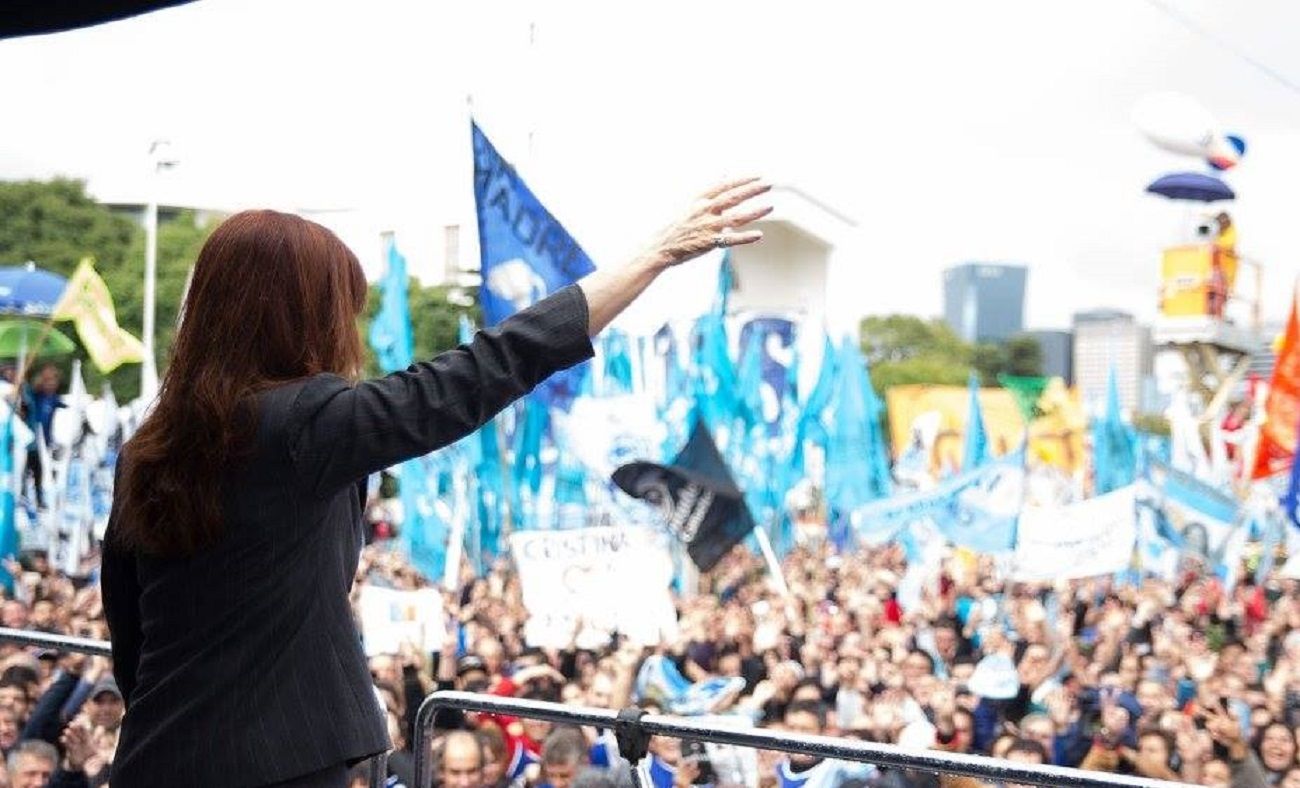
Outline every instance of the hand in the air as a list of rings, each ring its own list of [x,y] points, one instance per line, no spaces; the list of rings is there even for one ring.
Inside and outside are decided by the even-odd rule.
[[[713,249],[754,243],[762,238],[762,231],[741,229],[769,214],[773,208],[769,206],[755,208],[748,201],[769,191],[771,186],[757,178],[746,178],[721,184],[710,189],[702,195],[684,218],[667,228],[652,246],[655,256],[667,266],[676,265],[701,255]]]

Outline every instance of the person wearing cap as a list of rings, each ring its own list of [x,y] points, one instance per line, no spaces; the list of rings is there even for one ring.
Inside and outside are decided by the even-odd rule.
[[[91,724],[109,731],[116,731],[120,726],[125,709],[123,696],[113,676],[107,674],[95,684],[89,698],[89,717]]]
[[[456,688],[462,691],[480,693],[486,690],[489,686],[490,680],[484,660],[476,655],[469,654],[458,660],[456,670]]]

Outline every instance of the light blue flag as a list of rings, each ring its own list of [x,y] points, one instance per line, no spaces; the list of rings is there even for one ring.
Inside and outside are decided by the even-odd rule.
[[[609,329],[604,332],[603,342],[603,382],[605,395],[614,395],[631,393],[634,389],[632,360],[630,355],[628,338],[623,331],[616,329]]]
[[[462,345],[467,345],[472,342],[474,335],[474,328],[472,323],[467,315],[462,313],[458,318],[458,342]]]
[[[13,409],[0,425],[0,559],[16,558],[19,548],[14,495],[13,436]],[[16,579],[0,565],[0,581],[8,593],[12,596]]]
[[[369,326],[369,342],[376,355],[379,366],[385,372],[393,372],[410,366],[413,361],[413,336],[409,312],[407,264],[404,256],[398,252],[395,241],[389,240],[387,256],[387,270],[381,284],[381,307]]]
[[[666,427],[661,447],[660,461],[670,461],[688,438],[695,407],[695,379],[688,368],[690,357],[680,351],[676,335],[669,324],[664,324],[653,337],[653,355],[659,359],[663,366],[662,389],[653,393],[658,420]]]
[[[512,483],[510,493],[516,528],[524,530],[537,528],[537,500],[543,479],[542,443],[549,421],[549,410],[544,399],[529,396],[525,402],[522,428],[516,430],[516,439]],[[526,501],[521,494],[527,490],[530,494]]]
[[[503,473],[495,421],[489,421],[478,432],[480,451],[477,456],[477,463],[475,472],[477,541],[486,560],[501,555],[501,538],[504,522],[503,508],[506,502]]]
[[[1230,554],[1229,550],[1237,529],[1243,527],[1238,519],[1240,503],[1230,491],[1220,489],[1193,476],[1152,459],[1146,466],[1146,477],[1159,496],[1156,507],[1158,532],[1180,551],[1184,557],[1196,559],[1208,567],[1219,567]]]
[[[946,479],[933,489],[896,494],[864,504],[853,511],[850,518],[853,529],[859,534],[872,540],[907,527],[911,523],[927,518],[933,520],[947,536],[958,529],[961,523],[977,521],[989,530],[993,516],[983,516],[992,510],[1007,511],[1016,509],[1003,504],[991,505],[989,491],[1008,489],[1004,485],[1017,483],[1016,473],[1022,473],[1024,453],[1022,449],[1007,456],[990,461],[981,467]],[[1014,527],[1001,523],[1002,534],[988,539],[971,536],[971,541],[994,542],[1000,546],[1012,543]],[[1015,502],[1020,496],[1010,496]],[[970,514],[971,509],[981,510]]]
[[[890,495],[892,487],[880,418],[884,408],[872,386],[865,361],[854,338],[845,338],[838,355],[838,375],[833,402],[834,416],[826,458],[826,498],[832,512],[831,538],[842,546],[849,535],[847,515],[869,501]]]
[[[1096,495],[1102,495],[1132,484],[1137,476],[1137,461],[1136,438],[1132,430],[1122,421],[1119,392],[1114,367],[1109,374],[1106,412],[1103,418],[1095,421],[1092,428],[1094,467],[1094,486]]]
[[[835,391],[837,361],[835,349],[830,337],[825,335],[824,348],[817,378],[801,406],[796,423],[795,435],[791,465],[793,470],[800,476],[806,471],[805,444],[811,441],[825,452],[829,435],[821,419]]]
[[[1017,452],[1019,462],[995,462],[970,472],[978,475],[977,483],[962,490],[951,498],[949,507],[933,519],[940,532],[953,544],[982,553],[1001,553],[1014,549],[1025,480],[1022,452]],[[981,473],[987,468],[989,473]]]
[[[1276,548],[1283,536],[1283,530],[1286,526],[1285,522],[1280,520],[1274,520],[1264,513],[1252,514],[1252,520],[1257,523],[1261,532],[1259,536],[1260,545],[1260,559],[1254,575],[1256,585],[1263,585],[1274,568],[1277,552]]]
[[[872,483],[880,496],[889,496],[893,490],[893,481],[890,471],[889,451],[885,434],[884,418],[886,411],[885,405],[876,392],[870,376],[870,372],[866,360],[861,354],[856,339],[850,342],[854,356],[862,360],[861,371],[861,383],[865,392],[870,440],[867,460],[871,469]]]
[[[556,527],[562,528],[581,527],[586,524],[586,513],[588,502],[586,491],[586,468],[572,452],[561,451],[555,472]]]
[[[1153,462],[1168,465],[1172,460],[1172,442],[1171,437],[1139,431],[1135,431],[1135,442],[1137,446],[1138,475],[1144,477],[1150,474]]]
[[[964,441],[962,471],[977,469],[986,462],[989,455],[987,434],[984,423],[980,401],[980,384],[976,373],[971,373],[969,381],[970,394],[968,416],[965,430]]]
[[[399,468],[400,497],[403,513],[401,539],[413,566],[431,582],[438,583],[443,576],[450,530],[447,524],[438,514],[434,506],[434,495],[430,487],[430,478],[434,470],[430,461],[424,457],[403,462]]]
[[[801,361],[793,334],[789,345],[790,357],[784,370],[786,393],[780,400],[777,418],[768,424],[768,439],[773,447],[768,463],[768,474],[772,481],[773,497],[778,513],[771,536],[773,546],[779,556],[785,556],[795,545],[795,527],[792,510],[785,506],[785,495],[803,481],[805,469],[802,465],[796,466],[796,455],[801,453],[803,447],[799,444],[798,423],[801,414],[798,397],[798,368]]]
[[[689,682],[669,659],[661,655],[652,655],[643,662],[635,681],[633,689],[637,701],[641,703],[651,702],[657,704],[670,713],[686,716],[706,715],[720,712],[726,703],[746,687],[744,678],[712,678],[694,683]]]
[[[748,343],[744,348],[737,380],[738,396],[736,400],[737,411],[731,423],[735,434],[728,442],[727,459],[750,509],[762,528],[774,522],[781,508],[784,478],[776,471],[776,440],[769,436],[763,413],[763,339],[761,331],[752,331],[748,337]]]
[[[717,313],[709,313],[698,319],[695,326],[694,381],[695,410],[711,429],[730,422],[739,410],[736,373],[729,354],[725,324]]]
[[[732,282],[730,250],[726,250],[721,262],[713,306],[710,312],[697,319],[692,334],[692,372],[694,408],[693,418],[701,419],[711,431],[730,423],[742,406],[738,401],[739,393],[736,368],[730,356],[725,319]]]
[[[496,418],[484,424],[477,432],[461,441],[467,445],[466,456],[474,469],[471,499],[475,514],[471,521],[475,532],[471,540],[478,547],[480,560],[485,564],[500,555],[500,539],[504,522],[504,508],[507,502]],[[473,327],[466,315],[462,314],[459,319],[459,341],[463,346],[473,339]]]
[[[537,199],[512,166],[502,157],[476,124],[471,123],[474,158],[474,183],[481,255],[482,284],[480,288],[480,301],[486,323],[493,326],[512,314],[573,283],[595,269],[594,264],[574,239]],[[590,365],[584,364],[553,376],[537,390],[539,395],[566,410],[579,390]]]
[[[725,248],[719,269],[713,312],[718,315],[724,317],[728,314],[729,298],[734,285],[734,271],[731,250]]]

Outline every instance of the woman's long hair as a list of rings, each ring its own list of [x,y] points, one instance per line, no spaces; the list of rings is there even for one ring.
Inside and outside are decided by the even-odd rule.
[[[241,212],[222,223],[205,243],[197,259],[170,360],[154,410],[124,447],[113,538],[124,548],[158,556],[187,556],[216,541],[222,531],[221,485],[230,468],[251,451],[256,420],[255,393],[280,384],[327,371],[355,379],[362,366],[362,347],[356,321],[366,302],[366,283],[356,256],[328,229],[299,217],[267,210]]]

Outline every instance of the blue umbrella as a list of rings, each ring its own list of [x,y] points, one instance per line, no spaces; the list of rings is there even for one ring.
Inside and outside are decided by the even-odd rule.
[[[1197,201],[1208,203],[1223,200],[1235,200],[1235,194],[1231,188],[1220,179],[1210,175],[1192,172],[1179,172],[1165,175],[1148,185],[1146,191],[1172,199]]]
[[[0,314],[49,317],[67,285],[66,278],[38,268],[31,262],[21,266],[0,266]]]

